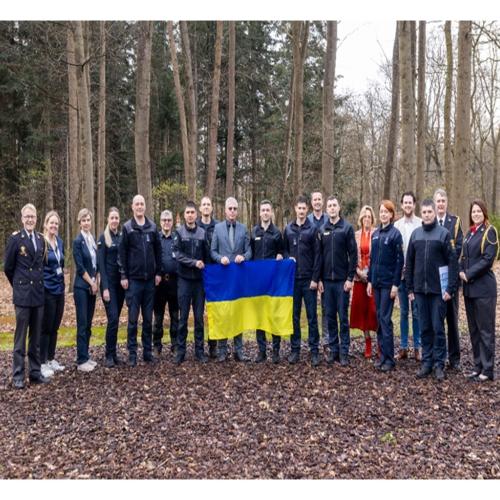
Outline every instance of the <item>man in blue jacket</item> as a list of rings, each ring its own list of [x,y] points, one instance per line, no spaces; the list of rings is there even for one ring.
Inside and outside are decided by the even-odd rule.
[[[162,248],[156,225],[145,216],[146,207],[144,197],[137,194],[133,199],[132,205],[133,217],[124,224],[119,249],[121,284],[126,291],[126,300],[128,308],[127,344],[129,354],[129,365],[133,367],[137,365],[137,333],[139,312],[143,313],[142,336],[143,358],[145,362],[151,363],[155,361],[152,351],[152,321],[155,287],[161,282]]]

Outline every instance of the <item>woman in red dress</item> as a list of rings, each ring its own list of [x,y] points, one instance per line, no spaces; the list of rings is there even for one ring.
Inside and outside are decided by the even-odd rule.
[[[359,230],[355,234],[358,251],[358,264],[354,281],[350,318],[350,327],[359,329],[364,332],[365,344],[365,350],[364,354],[365,358],[370,359],[372,355],[372,348],[370,331],[377,331],[378,326],[377,321],[375,302],[374,297],[367,296],[367,275],[370,261],[371,245],[371,238],[375,225],[375,215],[372,207],[365,205],[361,209],[358,221]]]

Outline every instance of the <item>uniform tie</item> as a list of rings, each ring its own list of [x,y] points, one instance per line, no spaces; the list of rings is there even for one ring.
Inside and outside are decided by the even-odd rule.
[[[443,219],[440,219],[439,222],[440,225],[443,226]]]
[[[230,224],[229,229],[229,239],[231,250],[234,250],[235,244],[235,236],[234,231],[235,229],[233,224]]]
[[[30,237],[31,242],[32,242],[35,253],[37,250],[36,242],[35,240],[34,233],[32,232],[29,237]]]

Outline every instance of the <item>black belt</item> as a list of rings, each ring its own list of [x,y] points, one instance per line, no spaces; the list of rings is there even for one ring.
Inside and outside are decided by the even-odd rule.
[[[162,281],[170,281],[176,279],[176,274],[171,273],[167,273],[162,276]]]

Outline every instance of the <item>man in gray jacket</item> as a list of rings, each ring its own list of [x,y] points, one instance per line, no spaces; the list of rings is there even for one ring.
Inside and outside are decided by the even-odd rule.
[[[240,264],[246,260],[250,260],[252,256],[250,242],[250,236],[245,226],[237,221],[238,213],[238,201],[233,197],[228,197],[225,203],[225,212],[226,220],[217,224],[215,227],[211,243],[211,256],[214,262],[224,265],[228,265],[232,262]],[[243,353],[243,336],[240,334],[234,338],[234,357],[236,361],[250,361]],[[228,351],[227,346],[227,339],[218,341],[218,353],[217,362],[224,362],[227,358]]]

